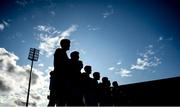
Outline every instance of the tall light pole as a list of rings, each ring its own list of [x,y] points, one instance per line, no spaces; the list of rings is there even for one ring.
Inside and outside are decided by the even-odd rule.
[[[30,48],[28,59],[31,60],[31,67],[29,80],[28,91],[27,96],[26,107],[28,107],[29,99],[30,88],[31,82],[31,77],[33,65],[33,61],[38,61],[39,54],[39,50],[34,48]]]

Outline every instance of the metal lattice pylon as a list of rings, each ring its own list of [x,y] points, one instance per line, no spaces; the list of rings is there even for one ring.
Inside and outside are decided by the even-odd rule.
[[[31,60],[31,67],[29,81],[28,88],[27,99],[26,103],[26,107],[28,107],[29,99],[30,89],[31,81],[31,77],[33,65],[33,61],[38,61],[39,54],[39,50],[34,48],[30,48],[28,59]]]

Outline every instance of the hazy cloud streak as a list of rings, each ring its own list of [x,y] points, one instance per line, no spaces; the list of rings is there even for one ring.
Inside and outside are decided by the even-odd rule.
[[[131,75],[132,77],[131,72],[133,72],[127,69],[121,68],[120,71],[116,72],[114,72],[122,77],[131,77]]]
[[[113,71],[112,70],[116,71],[115,72],[115,74],[117,74],[121,76],[122,77],[130,77],[133,75],[130,73],[137,71],[137,70],[141,70],[143,71],[149,69],[153,67],[155,67],[162,63],[160,58],[156,56],[155,57],[156,53],[157,52],[153,51],[154,47],[153,45],[149,45],[148,48],[147,46],[144,52],[139,54],[140,56],[136,59],[136,63],[131,65],[129,66],[131,67],[125,68],[120,68],[120,69],[119,71],[118,67],[112,67],[107,70]],[[120,61],[116,63],[116,65],[120,65],[122,64]]]
[[[41,54],[46,55],[47,57],[51,56],[57,47],[59,47],[59,43],[62,39],[69,38],[69,35],[70,37],[72,33],[77,30],[77,26],[75,25],[70,26],[69,28],[62,32],[59,31],[52,27],[49,27],[40,25],[34,28],[42,32],[39,34],[40,40],[39,49],[41,50]]]
[[[106,18],[113,14],[114,14],[114,10],[112,6],[113,5],[108,5],[107,8],[109,9],[105,10],[107,11],[103,13],[103,18]]]
[[[6,21],[2,20],[2,23],[0,23],[0,31],[2,31],[7,27],[9,26],[9,23]]]
[[[160,57],[159,59],[156,55],[155,57],[155,52],[153,50],[153,45],[149,45],[147,49],[144,53],[141,53],[139,59],[138,57],[135,65],[134,63],[131,67],[132,71],[133,69],[138,70],[144,70],[150,67],[154,67],[160,65],[158,64],[162,64],[161,63]]]

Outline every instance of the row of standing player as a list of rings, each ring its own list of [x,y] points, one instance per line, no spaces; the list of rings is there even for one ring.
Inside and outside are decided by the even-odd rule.
[[[56,49],[54,56],[54,71],[50,71],[50,83],[49,90],[50,88],[49,102],[48,106],[85,106],[83,105],[91,106],[95,106],[99,105],[106,106],[116,105],[118,97],[117,94],[119,92],[118,88],[118,84],[115,80],[113,83],[113,88],[110,87],[111,84],[107,77],[103,77],[101,83],[97,83],[100,78],[100,73],[98,72],[94,72],[93,74],[93,78],[90,77],[92,70],[91,66],[87,65],[84,68],[85,72],[81,73],[81,70],[83,67],[83,62],[79,60],[79,52],[75,51],[70,54],[71,59],[69,59],[66,53],[67,50],[69,50],[70,44],[70,40],[66,39],[64,39],[60,41],[61,48]]]

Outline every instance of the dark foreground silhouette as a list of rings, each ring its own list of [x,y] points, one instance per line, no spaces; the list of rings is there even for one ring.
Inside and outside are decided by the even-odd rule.
[[[110,105],[109,103],[109,106],[150,106],[179,106],[180,104],[179,98],[180,96],[180,89],[179,85],[180,81],[180,77],[173,77],[175,78],[171,78],[159,80],[149,81],[147,82],[137,83],[125,85],[117,85],[110,88],[111,92],[112,99],[111,99],[113,103]],[[106,95],[100,95],[96,93],[95,100],[94,98],[95,103],[97,100],[97,105],[101,106],[100,101],[101,101],[105,98],[102,98]],[[99,99],[99,100],[96,99],[100,98]]]
[[[111,88],[111,83],[108,77],[102,77],[102,82],[99,83],[98,81],[100,78],[100,72],[93,72],[93,78],[89,77],[92,72],[92,68],[89,64],[83,67],[83,63],[79,58],[79,52],[75,51],[71,53],[69,58],[66,52],[70,49],[70,40],[64,39],[60,41],[61,48],[56,49],[54,56],[54,70],[50,72],[50,84],[49,89],[51,94],[48,96],[49,102],[48,106],[109,106],[132,105],[170,105],[180,105],[179,97],[180,95],[179,88],[178,84],[180,83],[180,77],[166,79],[146,82],[124,85],[119,86],[117,81],[113,81]],[[85,72],[81,73],[81,71],[83,68]]]
[[[134,105],[155,106],[176,106],[180,105],[180,99],[179,101],[180,93],[180,86],[179,88],[180,81],[180,77],[172,77],[174,78],[169,78],[158,80],[144,82],[131,84],[125,85],[123,85],[119,86],[120,94],[121,98],[117,101],[119,101],[119,105]]]

